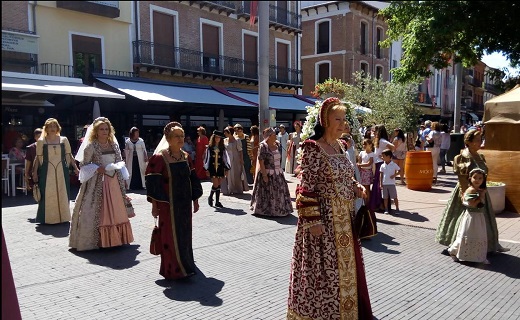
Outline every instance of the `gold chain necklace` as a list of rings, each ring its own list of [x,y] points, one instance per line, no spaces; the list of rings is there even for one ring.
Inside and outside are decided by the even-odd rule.
[[[324,142],[334,149],[335,152],[340,153],[340,152],[337,148],[338,142],[337,144],[337,140],[335,140],[331,143],[327,142],[324,138],[323,140]]]

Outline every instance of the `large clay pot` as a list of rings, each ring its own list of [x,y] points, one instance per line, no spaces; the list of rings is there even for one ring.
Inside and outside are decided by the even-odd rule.
[[[433,163],[432,158],[431,151],[408,151],[406,155],[405,170],[406,182],[408,189],[422,191],[427,191],[432,188],[433,174]]]

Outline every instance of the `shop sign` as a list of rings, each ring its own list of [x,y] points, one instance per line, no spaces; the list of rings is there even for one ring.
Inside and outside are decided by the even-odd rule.
[[[34,35],[25,34],[16,32],[6,31],[2,30],[2,51],[6,51],[26,53],[33,54],[38,54],[38,36]]]
[[[5,112],[16,113],[18,113],[18,108],[9,107],[5,107]]]

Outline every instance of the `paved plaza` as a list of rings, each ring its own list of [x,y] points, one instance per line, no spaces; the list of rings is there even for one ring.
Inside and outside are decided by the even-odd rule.
[[[137,216],[131,220],[135,242],[127,246],[83,252],[70,251],[68,247],[69,223],[57,225],[39,225],[34,222],[37,207],[29,194],[2,198],[2,226],[5,236],[23,319],[267,319],[284,319],[286,310],[292,249],[297,213],[281,218],[260,218],[252,216],[249,209],[250,191],[240,196],[220,197],[225,209],[210,208],[206,201],[210,188],[210,182],[202,182],[206,193],[200,201],[201,210],[193,216],[193,240],[195,261],[199,269],[196,276],[184,281],[165,281],[159,274],[160,257],[149,254],[149,241],[154,222],[144,192],[130,193]],[[375,319],[520,319],[520,214],[506,212],[496,216],[501,244],[512,251],[490,256],[491,265],[457,263],[439,253],[445,248],[434,241],[435,230],[456,180],[453,174],[439,175],[439,183],[429,192],[412,191],[402,186],[397,187],[402,213],[398,216],[377,214],[379,235],[362,242],[369,292]],[[290,189],[294,197],[295,179],[287,175]]]

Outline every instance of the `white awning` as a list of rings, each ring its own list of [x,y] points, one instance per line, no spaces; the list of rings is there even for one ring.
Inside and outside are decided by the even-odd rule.
[[[107,98],[125,99],[125,96],[120,94],[85,85],[82,83],[81,79],[75,78],[56,77],[2,71],[2,92],[11,92],[16,93],[17,98],[24,99],[31,98],[31,96],[39,94],[51,95],[55,94]]]
[[[130,81],[110,79],[100,78],[96,79],[118,90],[141,100],[148,101],[158,101],[178,103],[191,103],[251,107],[251,105],[225,95],[208,86],[195,86],[153,83],[145,81]]]
[[[306,107],[311,104],[295,97],[293,95],[281,94],[269,94],[269,107],[278,110],[301,111],[307,113]],[[257,92],[236,91],[234,90],[228,89],[229,92],[239,97],[255,103],[259,103],[259,96]]]
[[[473,120],[474,121],[479,121],[479,117],[474,113],[468,112],[468,113],[471,117]]]

